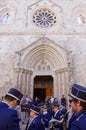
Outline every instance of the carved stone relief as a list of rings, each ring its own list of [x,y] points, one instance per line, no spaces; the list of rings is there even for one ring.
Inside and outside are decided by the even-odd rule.
[[[50,64],[47,60],[43,59],[40,61],[39,62],[36,66],[34,70],[43,71],[49,71],[51,69],[51,65]]]

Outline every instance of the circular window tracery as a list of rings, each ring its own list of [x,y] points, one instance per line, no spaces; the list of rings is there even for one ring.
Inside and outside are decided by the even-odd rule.
[[[38,10],[34,13],[33,17],[33,21],[37,26],[44,27],[49,27],[54,25],[55,22],[56,24],[56,17],[53,12],[48,9],[43,8]]]

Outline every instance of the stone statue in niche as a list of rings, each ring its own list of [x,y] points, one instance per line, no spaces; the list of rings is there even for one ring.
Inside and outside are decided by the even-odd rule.
[[[7,13],[3,16],[2,21],[2,23],[5,24],[7,23],[8,25],[10,22],[10,18],[11,18],[9,13]]]
[[[77,22],[80,24],[84,24],[85,23],[85,19],[84,15],[80,14],[77,19]]]

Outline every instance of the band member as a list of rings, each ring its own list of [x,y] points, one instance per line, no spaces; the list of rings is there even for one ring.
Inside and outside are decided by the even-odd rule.
[[[51,118],[49,113],[47,109],[47,107],[48,106],[44,105],[41,107],[41,111],[40,118],[41,116],[41,121],[45,128],[45,130],[48,130],[49,126],[48,125]]]
[[[13,108],[16,107],[18,105],[23,95],[21,92],[14,88],[10,88],[6,94],[5,97],[4,101],[0,102],[0,130],[20,130],[19,125],[19,121],[17,111]]]
[[[30,119],[29,124],[27,130],[44,130],[44,127],[41,122],[39,115],[40,109],[36,106],[32,105],[32,106],[30,110]]]
[[[72,109],[73,112],[76,113],[76,117],[74,117],[71,123],[69,130],[86,130],[86,87],[80,86],[82,85],[74,84],[73,84],[71,92],[69,95],[70,97],[69,101],[71,105]]]
[[[66,107],[66,99],[64,95],[62,95],[61,102],[61,106],[63,103]]]
[[[53,108],[54,114],[53,118],[57,120],[60,120],[61,115],[62,115],[60,110],[59,109],[59,105],[58,104],[54,104],[52,108]],[[57,124],[56,121],[53,125],[54,129],[57,130],[63,130],[63,125],[61,124]]]

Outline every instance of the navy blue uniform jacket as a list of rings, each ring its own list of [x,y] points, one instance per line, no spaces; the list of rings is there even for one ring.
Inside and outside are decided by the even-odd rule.
[[[19,122],[18,118],[17,111],[11,108],[9,108],[9,107],[6,103],[2,102],[0,102],[0,130],[20,130],[19,127]]]
[[[79,114],[76,119],[72,122],[70,129],[71,130],[86,130],[86,110],[84,111],[83,111],[80,113]]]
[[[34,118],[29,127],[28,130],[44,130],[44,128],[41,122],[39,117],[37,116],[38,117]]]

